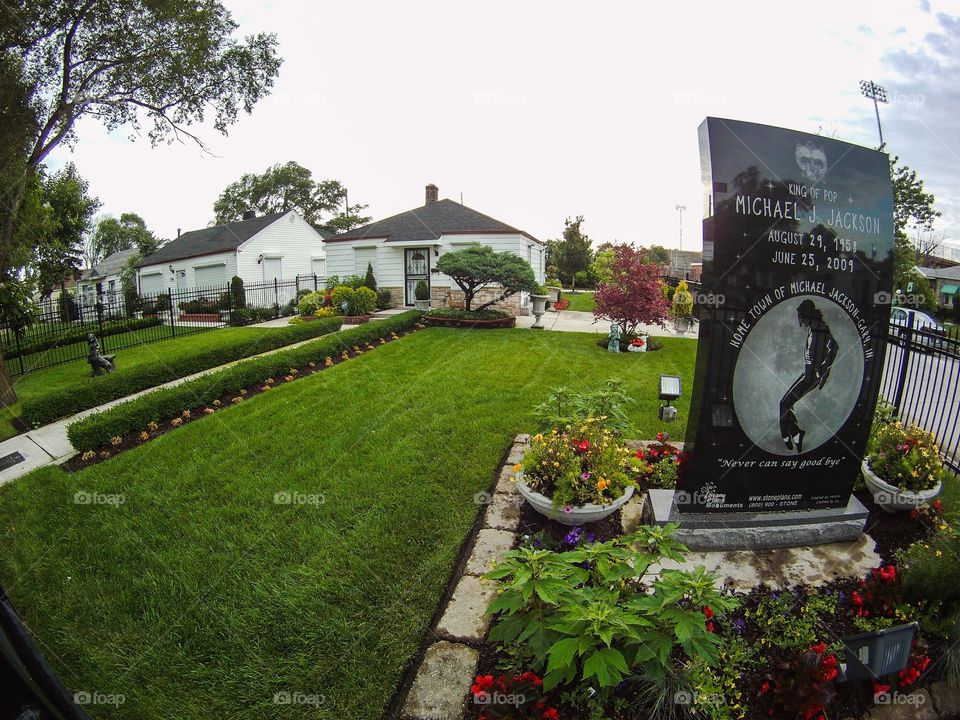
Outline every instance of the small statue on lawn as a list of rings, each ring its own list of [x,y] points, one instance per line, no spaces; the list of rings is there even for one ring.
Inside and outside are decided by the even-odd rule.
[[[114,355],[105,356],[101,353],[99,341],[93,333],[88,334],[89,352],[87,360],[92,369],[92,376],[99,376],[103,374],[112,372],[116,369],[113,361]]]
[[[620,353],[620,329],[618,323],[611,323],[608,343],[608,352]]]

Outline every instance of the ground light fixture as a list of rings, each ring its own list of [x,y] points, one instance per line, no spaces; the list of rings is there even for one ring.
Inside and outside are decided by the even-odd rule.
[[[678,376],[661,374],[659,384],[659,399],[667,403],[659,407],[659,419],[664,422],[672,422],[676,420],[677,410],[670,403],[680,397],[682,393],[682,389],[681,378]]]

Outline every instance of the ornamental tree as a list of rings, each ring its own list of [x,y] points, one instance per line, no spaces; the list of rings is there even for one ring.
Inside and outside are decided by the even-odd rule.
[[[472,302],[476,294],[487,285],[499,284],[501,291],[500,295],[475,309],[480,311],[522,290],[533,292],[538,286],[531,266],[527,261],[509,252],[496,252],[490,247],[475,243],[465,249],[447,253],[441,256],[437,262],[437,268],[452,278],[464,293],[464,309],[470,311]]]
[[[617,323],[620,327],[621,337],[633,337],[639,324],[653,324],[664,326],[670,309],[660,287],[660,274],[658,265],[647,261],[647,250],[633,248],[627,245],[617,245],[612,249],[614,256],[609,266],[610,274],[608,281],[599,284],[595,293],[595,304],[594,315]]]

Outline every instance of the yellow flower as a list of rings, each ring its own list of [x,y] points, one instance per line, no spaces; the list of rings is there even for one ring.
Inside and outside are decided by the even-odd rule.
[[[541,434],[543,433],[539,433],[534,436],[534,441],[538,442],[542,442],[544,438],[545,437]]]
[[[513,465],[514,472],[518,472],[522,469],[522,465],[521,463],[517,463]]]
[[[935,556],[938,558],[942,557],[942,551],[938,549],[937,551],[936,549]]]
[[[606,480],[601,478],[597,483],[597,487],[600,491],[601,490],[605,489],[610,484]]]

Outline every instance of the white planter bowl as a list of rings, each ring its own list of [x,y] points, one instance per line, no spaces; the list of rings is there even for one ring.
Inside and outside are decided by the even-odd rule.
[[[889,484],[877,476],[871,469],[869,465],[869,458],[864,458],[861,467],[865,481],[873,496],[875,503],[885,511],[889,513],[912,510],[934,499],[940,492],[943,484],[939,482],[932,489],[921,491],[908,491]]]
[[[572,506],[570,512],[565,512],[563,507],[554,507],[551,499],[533,490],[523,482],[521,473],[517,473],[517,489],[525,499],[538,512],[548,518],[569,526],[585,525],[605,518],[617,511],[623,505],[630,500],[634,492],[634,486],[628,486],[624,494],[610,503],[602,505],[590,504],[579,506]]]

